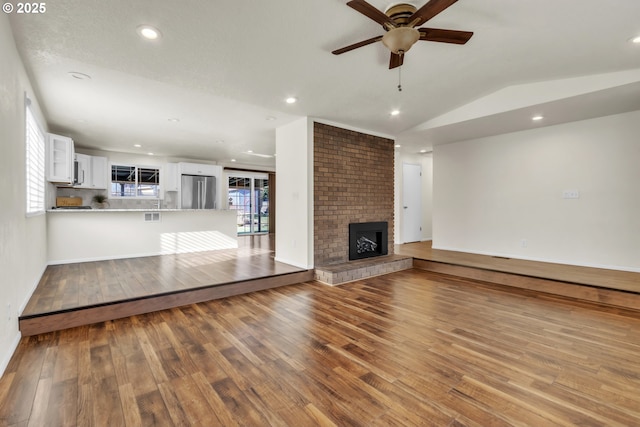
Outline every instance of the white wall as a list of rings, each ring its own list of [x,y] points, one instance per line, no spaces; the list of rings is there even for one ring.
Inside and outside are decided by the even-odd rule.
[[[303,268],[313,268],[313,262],[313,121],[306,117],[276,129],[276,171],[277,175],[276,186],[276,245],[275,260]]]
[[[424,154],[404,153],[396,148],[395,154],[394,179],[395,183],[394,188],[395,196],[394,221],[395,225],[394,230],[394,241],[397,243],[405,243],[402,238],[403,232],[403,168],[404,163],[412,164],[421,166],[422,174],[422,178],[421,187],[422,191],[421,198],[421,213],[422,241],[432,240],[433,184],[432,180],[433,166],[433,159],[431,154]]]
[[[93,209],[86,211],[55,211],[47,214],[48,254],[49,264],[58,264],[181,253],[237,248],[237,218],[235,210],[171,210],[159,211],[160,218],[159,222],[144,222],[145,211],[126,211]]]
[[[434,150],[434,181],[433,246],[437,248],[562,263],[636,271],[640,271],[640,111],[438,146]],[[579,190],[579,199],[562,199],[565,190]]]
[[[26,304],[46,267],[46,216],[42,215],[26,218],[25,213],[25,117],[25,92],[32,101],[33,110],[42,125],[46,126],[21,61],[17,53],[6,14],[0,14],[0,150],[0,192],[3,198],[0,206],[0,373],[4,372],[11,356],[20,338],[17,317]]]

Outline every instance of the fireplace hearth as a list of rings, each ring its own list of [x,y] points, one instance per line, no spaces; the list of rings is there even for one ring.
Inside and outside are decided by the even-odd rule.
[[[366,223],[353,223],[349,224],[349,260],[354,260],[384,255],[388,254],[388,222],[368,222]]]

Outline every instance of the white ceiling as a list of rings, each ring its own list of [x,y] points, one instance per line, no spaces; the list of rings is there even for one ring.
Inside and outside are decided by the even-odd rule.
[[[11,23],[17,45],[36,90],[51,130],[74,137],[77,146],[105,150],[218,161],[227,166],[234,157],[241,164],[273,168],[274,158],[246,154],[275,154],[275,128],[305,115],[395,138],[409,153],[461,139],[640,109],[640,64],[640,46],[628,40],[640,34],[640,0],[461,0],[423,26],[474,31],[474,37],[464,46],[419,41],[407,54],[402,71],[402,92],[397,92],[398,70],[388,70],[388,52],[380,42],[335,57],[330,51],[384,33],[379,25],[345,5],[346,0],[208,0],[181,2],[165,0],[58,0],[47,2],[46,13],[39,15],[10,15]],[[561,97],[554,96],[554,83],[543,87],[547,96],[534,96],[540,83],[548,81],[575,83],[580,88]],[[135,31],[140,24],[150,24],[160,29],[163,37],[156,41],[141,40]],[[523,96],[520,104],[501,100],[505,108],[495,108],[500,94],[512,87],[531,89],[512,92]],[[483,106],[483,99],[493,106],[485,113],[465,115],[465,105]],[[534,124],[528,119],[532,113],[543,112],[546,120]],[[92,76],[89,80],[76,80],[68,72],[80,72]],[[369,0],[382,11],[392,3],[384,0]],[[288,106],[283,99],[294,95],[300,102]],[[579,76],[599,75],[598,84]],[[402,114],[391,118],[389,112],[398,108]],[[631,70],[624,78],[618,78],[621,70]]]

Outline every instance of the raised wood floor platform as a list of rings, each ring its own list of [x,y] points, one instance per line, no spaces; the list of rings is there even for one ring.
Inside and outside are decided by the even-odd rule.
[[[204,287],[170,292],[93,305],[81,306],[70,309],[21,316],[19,320],[20,330],[23,336],[30,336],[80,326],[142,314],[241,294],[304,282],[313,279],[313,270],[302,270],[302,271],[221,284],[216,284]]]
[[[410,268],[414,268],[580,300],[640,311],[640,273],[598,269],[493,257],[432,249],[430,242],[395,245],[395,255],[352,262],[345,265],[322,267],[315,272],[276,262],[273,258],[273,239],[268,236],[248,236],[240,239],[239,249],[49,266],[40,283],[19,319],[22,336],[27,336],[110,320],[266,289],[318,279],[333,285]]]
[[[626,309],[640,310],[640,273],[531,261],[433,249],[430,242],[419,242],[395,246],[396,253],[412,256],[414,268],[507,286],[539,292]]]
[[[273,240],[269,235],[241,237],[237,249],[101,261],[49,266],[19,319],[19,327],[23,336],[27,336],[110,320],[266,289],[313,280],[313,270],[308,270],[277,262],[273,258]]]

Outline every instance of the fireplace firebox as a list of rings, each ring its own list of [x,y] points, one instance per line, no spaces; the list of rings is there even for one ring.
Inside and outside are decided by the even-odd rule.
[[[368,222],[366,223],[353,223],[349,224],[349,260],[354,260],[384,255],[388,254],[388,222]]]

